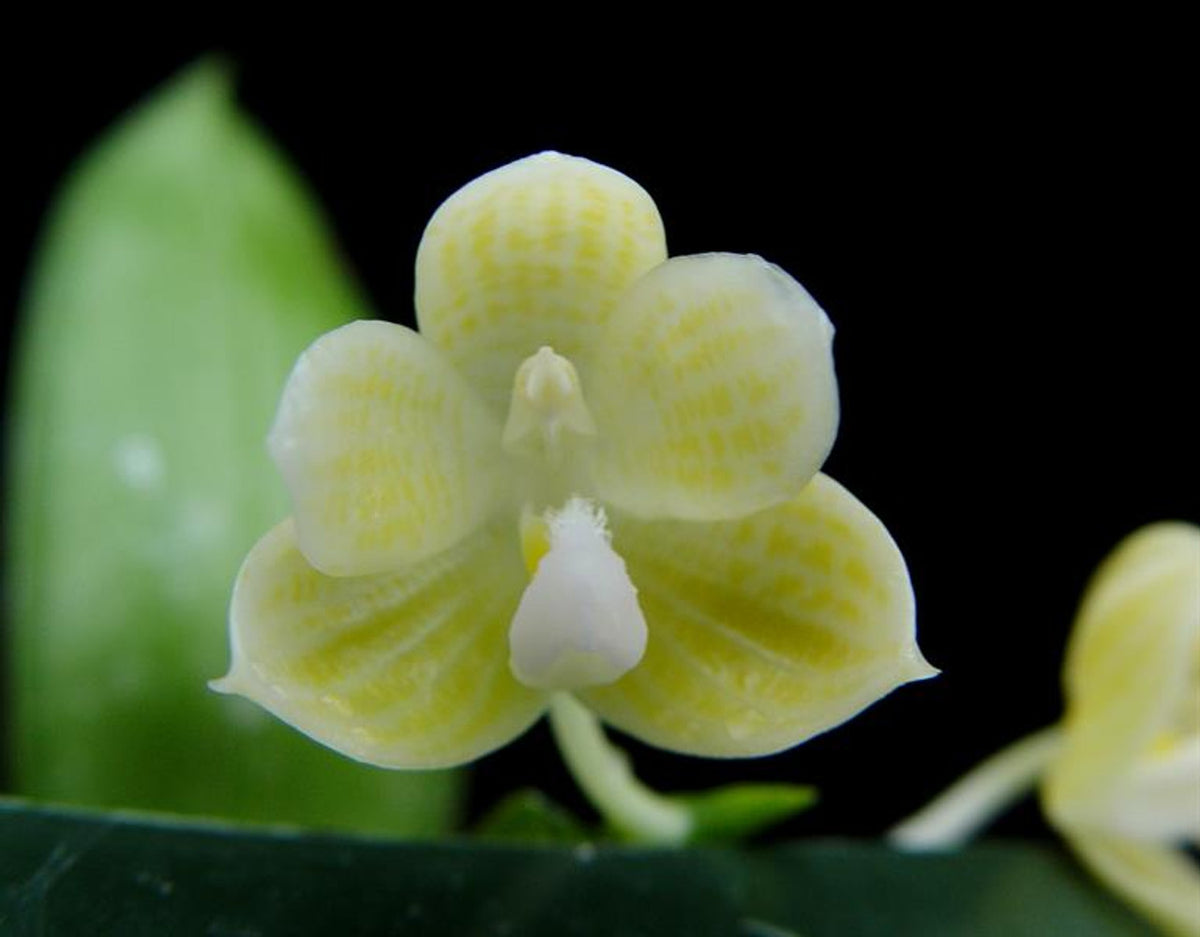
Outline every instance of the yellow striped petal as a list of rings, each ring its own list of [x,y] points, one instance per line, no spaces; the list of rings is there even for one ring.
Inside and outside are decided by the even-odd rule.
[[[475,529],[492,508],[499,483],[501,429],[460,376],[417,334],[396,324],[361,320],[322,336],[300,357],[289,379],[269,439],[270,450],[290,491],[301,550],[315,567],[331,575],[360,575],[385,571],[422,559],[450,546]]]
[[[1083,864],[1097,877],[1172,937],[1200,937],[1200,873],[1194,861],[1183,853],[1165,846],[1100,835],[1068,835],[1068,842]]]
[[[730,519],[792,499],[820,468],[832,445],[838,420],[837,388],[831,352],[833,330],[826,316],[805,290],[783,271],[755,256],[711,254],[672,259],[637,282],[608,321],[589,368],[594,378],[585,391],[596,422],[595,483],[602,499],[638,516],[706,520]]]
[[[648,625],[649,642],[642,663],[613,685],[576,694],[609,723],[654,745],[679,752],[715,757],[762,755],[785,749],[843,722],[902,683],[934,674],[915,645],[913,596],[904,560],[882,524],[839,484],[819,474],[796,499],[738,521],[703,523],[637,520],[612,515],[613,546],[625,561]]]
[[[229,675],[213,685],[216,690],[241,694],[318,741],[354,759],[392,768],[433,768],[465,763],[509,742],[539,717],[546,705],[545,696],[518,684],[508,668],[507,632],[527,579],[512,527],[485,527],[452,549],[393,574],[362,577],[327,577],[310,567],[297,547],[292,521],[285,521],[266,535],[248,556],[235,585],[230,625],[233,661]]]
[[[1178,803],[1177,831],[1182,834],[1200,829],[1200,774],[1188,758],[1187,741],[1200,731],[1200,528],[1181,523],[1161,523],[1140,530],[1123,542],[1098,570],[1085,595],[1072,635],[1064,672],[1067,701],[1063,750],[1046,777],[1045,799],[1048,812],[1062,828],[1108,830],[1137,835],[1129,826],[1144,826],[1144,837],[1162,836],[1165,818],[1151,814]],[[1140,790],[1157,802],[1141,804]]]
[[[422,238],[416,261],[416,307],[420,331],[466,375],[500,416],[505,413],[517,366],[544,345],[572,360],[580,359],[623,291],[642,274],[667,257],[662,224],[652,199],[640,186],[620,173],[584,159],[546,152],[515,162],[478,178],[449,198],[436,212]]]

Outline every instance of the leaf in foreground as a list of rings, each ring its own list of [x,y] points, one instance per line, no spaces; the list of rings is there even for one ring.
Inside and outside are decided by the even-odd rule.
[[[523,848],[466,842],[398,843],[133,822],[119,817],[24,809],[0,803],[0,930],[54,935],[287,934],[521,935],[525,937],[630,934],[654,937],[800,934],[805,937],[1041,937],[1060,934],[1093,937],[1153,937],[1153,930],[1092,881],[1061,849],[1041,844],[996,841],[953,854],[905,855],[878,843],[813,841],[752,851],[717,849],[652,850],[597,846]]]

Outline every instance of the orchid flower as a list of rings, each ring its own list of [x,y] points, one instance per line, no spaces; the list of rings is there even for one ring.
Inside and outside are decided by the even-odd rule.
[[[582,708],[651,745],[706,757],[757,756],[785,749],[839,724],[904,682],[932,675],[915,645],[913,596],[904,560],[883,525],[843,487],[818,471],[833,442],[839,414],[830,321],[806,291],[783,271],[755,256],[713,254],[667,258],[662,222],[650,196],[628,177],[587,160],[547,152],[502,167],[470,183],[441,206],[426,229],[415,261],[418,332],[385,322],[356,322],[321,337],[301,356],[285,388],[268,444],[291,495],[293,514],[255,545],[238,575],[229,616],[233,666],[215,688],[244,695],[323,744],[364,762],[395,768],[432,768],[466,763],[506,744],[554,706],[569,725]]]
[[[1200,869],[1180,847],[1200,845],[1200,528],[1185,523],[1161,523],[1142,529],[1125,540],[1098,569],[1083,599],[1067,651],[1063,678],[1067,705],[1062,723],[1019,742],[981,765],[935,802],[893,831],[893,842],[908,848],[947,847],[963,842],[1010,801],[1039,780],[1044,812],[1083,863],[1102,881],[1170,934],[1200,936]]]

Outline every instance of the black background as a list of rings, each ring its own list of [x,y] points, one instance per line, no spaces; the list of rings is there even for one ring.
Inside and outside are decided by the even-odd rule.
[[[1059,717],[1061,652],[1086,575],[1121,537],[1143,523],[1171,516],[1199,520],[1192,421],[1196,416],[1195,301],[1182,273],[1190,216],[1183,213],[1179,113],[1170,107],[1171,57],[1150,33],[1122,36],[1119,25],[1100,43],[1067,31],[1041,44],[1027,38],[986,51],[959,34],[952,51],[860,48],[829,66],[805,67],[816,35],[761,51],[770,69],[749,69],[725,57],[719,41],[665,68],[660,45],[513,55],[468,67],[452,45],[432,49],[431,64],[413,64],[414,39],[383,54],[352,46],[318,52],[275,43],[218,46],[238,65],[241,100],[299,166],[323,202],[349,261],[385,318],[410,321],[414,253],[423,225],[443,198],[488,169],[547,147],[589,157],[633,176],[655,197],[664,218],[672,255],[711,250],[760,253],[804,282],[835,322],[843,414],[839,439],[826,468],[884,519],[908,558],[918,599],[920,643],[941,677],[902,689],[847,725],[777,758],[731,763],[676,757],[631,744],[641,774],[657,788],[700,787],[735,779],[806,781],[823,788],[822,807],[791,824],[790,832],[877,834],[996,748]],[[61,176],[90,140],[157,84],[209,47],[198,42],[158,42],[10,59],[6,226],[14,241],[3,257],[3,309],[14,310],[41,216]],[[477,812],[513,786],[535,785],[579,806],[544,726],[475,766],[471,808]],[[1028,834],[1042,827],[1028,804],[1001,823],[1000,832]]]

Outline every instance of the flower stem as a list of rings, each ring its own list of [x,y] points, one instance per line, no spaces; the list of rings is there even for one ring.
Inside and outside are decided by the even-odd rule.
[[[913,850],[951,849],[961,846],[1005,808],[1032,788],[1043,769],[1058,749],[1060,742],[1060,729],[1052,726],[1021,739],[979,764],[926,806],[888,832],[888,840],[897,847]]]
[[[549,712],[551,727],[565,763],[582,791],[605,820],[622,835],[633,841],[664,845],[676,845],[685,842],[692,827],[692,820],[687,808],[651,790],[641,783],[631,771],[628,756],[609,742],[597,718],[570,695],[561,693],[553,696]]]

